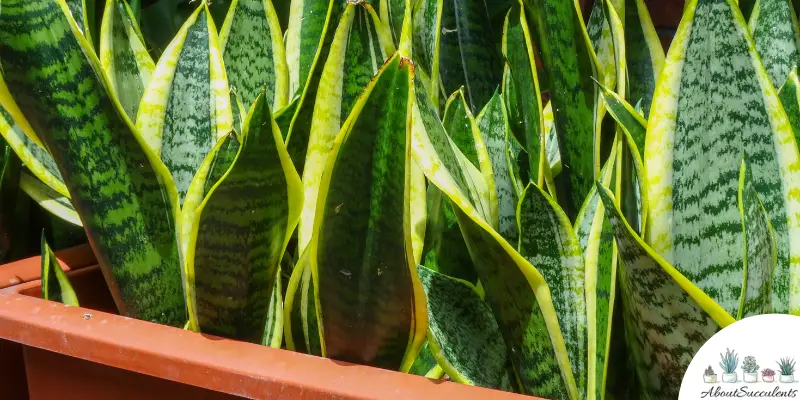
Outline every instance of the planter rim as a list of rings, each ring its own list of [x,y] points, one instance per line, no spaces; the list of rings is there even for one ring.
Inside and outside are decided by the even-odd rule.
[[[0,266],[0,289],[6,288],[23,283],[35,281],[41,278],[40,257],[32,257],[1,265]],[[83,268],[94,265],[97,263],[93,252],[89,243],[61,250],[56,252],[56,257],[63,270],[66,272]]]
[[[517,394],[447,382],[371,367],[326,359],[309,355],[216,337],[79,307],[73,307],[24,295],[18,293],[41,285],[39,280],[0,290],[0,338],[97,363],[220,392],[251,398],[265,398],[276,392],[275,386],[280,386],[281,397],[367,399],[440,399],[444,398],[509,400],[527,398]],[[100,267],[94,266],[67,275],[88,273]]]

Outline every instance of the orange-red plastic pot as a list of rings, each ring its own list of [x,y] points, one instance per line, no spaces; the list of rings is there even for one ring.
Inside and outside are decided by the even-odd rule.
[[[228,399],[243,398],[266,399],[470,399],[508,400],[530,398],[514,394],[424,378],[376,368],[342,362],[205,335],[115,315],[113,303],[98,266],[67,272],[83,307],[71,307],[40,299],[40,281],[34,281],[0,290],[0,349],[7,349],[0,353],[0,364],[16,362],[16,372],[11,374],[0,373],[0,397],[11,400],[22,399]],[[31,258],[27,262],[37,264],[40,258]]]

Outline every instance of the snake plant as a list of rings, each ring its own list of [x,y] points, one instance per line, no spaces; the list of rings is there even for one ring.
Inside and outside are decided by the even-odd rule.
[[[18,174],[4,166],[0,196],[18,186],[52,213],[85,229],[121,313],[132,317],[270,346],[453,381],[555,399],[674,398],[693,355],[712,335],[741,318],[764,313],[800,313],[800,158],[796,141],[800,134],[799,27],[791,0],[742,1],[728,0],[689,0],[670,48],[663,48],[643,0],[596,0],[584,16],[577,0],[514,0],[493,4],[455,0],[235,0],[211,7],[206,0],[192,3],[190,12],[166,17],[182,23],[166,41],[151,28],[163,18],[122,0],[109,0],[99,9],[90,2],[3,0],[0,16],[0,133],[22,166]],[[46,298],[77,304],[78,300],[44,243]],[[634,382],[624,381],[614,368],[628,365]],[[738,361],[730,352],[720,367],[731,372]]]

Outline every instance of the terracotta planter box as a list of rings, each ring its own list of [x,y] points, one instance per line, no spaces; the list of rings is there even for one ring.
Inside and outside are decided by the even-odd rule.
[[[0,398],[10,400],[64,398],[66,393],[70,399],[233,399],[243,398],[266,399],[509,399],[531,399],[520,395],[424,378],[376,368],[342,362],[205,335],[115,315],[115,307],[99,267],[92,266],[67,272],[83,307],[71,307],[40,299],[40,281],[36,280],[0,290]],[[31,265],[39,265],[40,259],[36,257],[24,261]]]

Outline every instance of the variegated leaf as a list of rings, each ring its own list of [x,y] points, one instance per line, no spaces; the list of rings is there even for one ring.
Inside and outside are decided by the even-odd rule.
[[[800,63],[800,26],[791,0],[757,0],[749,19],[749,26],[757,51],[774,87],[778,88],[783,85],[792,69]]]
[[[376,3],[380,3],[380,13],[381,19],[390,29],[392,39],[397,46],[400,43],[402,27],[405,13],[406,0],[372,0]]]
[[[796,142],[800,143],[800,79],[798,79],[798,68],[794,67],[788,76],[786,82],[780,88],[778,95],[782,105],[790,123]]]
[[[440,82],[440,60],[441,22],[444,0],[418,0],[413,3],[413,55],[415,63],[417,78],[419,78],[419,68],[428,74],[430,83],[429,92],[432,103],[436,105],[438,110],[441,89]]]
[[[648,209],[647,234],[649,245],[730,313],[735,314],[739,307],[744,249],[740,217],[736,204],[739,168],[745,150],[749,153],[753,174],[753,186],[762,198],[775,233],[778,261],[773,277],[772,305],[774,312],[800,312],[800,281],[795,279],[800,262],[800,201],[795,192],[800,188],[800,162],[788,119],[766,72],[760,63],[743,18],[734,0],[694,0],[689,3],[671,48],[655,95],[647,132],[645,154]]]
[[[507,240],[513,243],[517,241],[518,235],[516,220],[516,210],[518,201],[507,157],[506,149],[509,132],[505,108],[502,97],[497,92],[477,117],[478,126],[491,164],[498,206],[498,232]]]
[[[553,302],[579,393],[582,398],[586,398],[587,367],[586,362],[588,345],[584,266],[581,246],[569,220],[554,200],[539,187],[532,183],[526,188],[520,200],[518,213],[519,241],[519,252],[529,262],[537,267],[551,291]]]
[[[336,138],[320,185],[319,200],[312,238],[309,246],[311,267],[316,287],[317,316],[323,341],[322,354],[326,357],[404,371],[409,370],[424,341],[427,324],[424,294],[417,276],[411,240],[410,211],[410,118],[413,75],[411,61],[396,52],[381,69],[365,90]]]
[[[727,312],[677,270],[665,261],[639,238],[622,217],[611,192],[599,183],[598,191],[607,211],[615,236],[620,258],[619,279],[621,288],[626,337],[639,382],[644,391],[638,395],[644,398],[676,398],[686,369],[699,348],[718,331],[736,321]]]
[[[246,108],[251,106],[261,91],[266,90],[266,98],[272,110],[281,110],[289,101],[289,71],[287,65],[283,38],[279,20],[274,8],[272,0],[232,0],[226,17],[220,31],[220,42],[225,67],[230,86],[236,89]]]
[[[644,0],[626,0],[625,11],[625,41],[627,60],[628,92],[627,98],[636,103],[641,101],[645,119],[649,114],[653,96],[657,82],[664,64],[665,53]]]
[[[283,340],[284,325],[283,300],[283,289],[281,271],[283,267],[279,266],[276,275],[275,284],[270,299],[269,310],[267,316],[267,320],[263,338],[261,344],[267,346],[274,348],[281,348]]]
[[[136,121],[136,126],[153,151],[160,157],[173,175],[182,204],[192,180],[204,159],[217,141],[233,129],[233,118],[229,91],[216,31],[208,6],[204,2],[187,20],[159,60],[150,82],[145,90]]]
[[[144,91],[148,84],[155,68],[155,64],[148,51],[132,11],[125,0],[111,0],[106,1],[100,33],[100,42],[99,55],[103,71],[109,79],[110,86],[130,118],[135,121]]]
[[[439,57],[440,75],[445,92],[451,94],[463,86],[465,89],[465,96],[471,111],[476,114],[489,101],[502,77],[503,65],[493,39],[486,7],[483,2],[468,0],[443,0],[443,7],[441,13],[441,34],[439,42]],[[437,82],[433,82],[434,88]]]
[[[585,280],[586,306],[588,326],[587,335],[588,340],[587,389],[587,396],[602,399],[606,391],[606,384],[609,373],[608,361],[611,353],[612,325],[614,316],[616,287],[617,256],[610,224],[605,217],[605,209],[596,188],[592,188],[578,215],[574,228],[583,253],[585,268]],[[601,172],[601,182],[605,185],[610,185],[614,180],[617,153],[616,149],[612,149],[609,159]]]
[[[774,238],[768,215],[753,185],[753,179],[751,167],[748,158],[744,157],[741,164],[738,189],[738,202],[741,218],[745,256],[743,266],[744,270],[741,297],[741,303],[737,315],[738,319],[750,316],[770,313],[770,286],[772,278],[772,273],[776,264],[776,251]]]
[[[299,248],[302,252],[311,239],[320,182],[335,138],[364,89],[388,57],[395,52],[388,29],[380,20],[369,4],[363,3],[348,3],[337,28],[322,74],[315,104],[310,134],[303,172],[304,203],[301,221],[298,228]]]
[[[575,218],[580,207],[592,187],[595,173],[599,171],[599,161],[587,156],[594,151],[597,91],[593,81],[597,76],[594,53],[589,43],[581,14],[576,1],[522,0],[523,9],[538,40],[537,46],[541,51],[543,68],[547,79],[543,85],[549,92],[553,106],[555,125],[561,152],[562,170],[555,182],[559,188],[558,199],[561,206],[571,219]]]
[[[73,288],[61,267],[54,253],[47,243],[43,232],[41,240],[41,282],[42,298],[72,306],[79,306],[78,299]]]
[[[38,179],[26,171],[23,171],[19,177],[19,188],[23,191],[40,206],[52,214],[76,226],[82,226],[79,216],[68,198],[56,192]]]
[[[483,301],[476,288],[468,282],[452,278],[421,266],[417,268],[427,299],[427,310],[429,318],[428,344],[434,357],[443,370],[453,381],[470,385],[492,388],[501,388],[506,378],[507,349],[499,326],[489,306]]]
[[[195,221],[187,253],[187,277],[194,288],[196,302],[190,308],[190,318],[194,322],[195,312],[199,329],[206,332],[261,344],[263,339],[278,268],[291,235],[299,219],[302,201],[300,179],[287,153],[279,130],[271,114],[266,96],[263,91],[256,99],[245,122],[241,146],[229,169],[211,189],[195,212]]]

